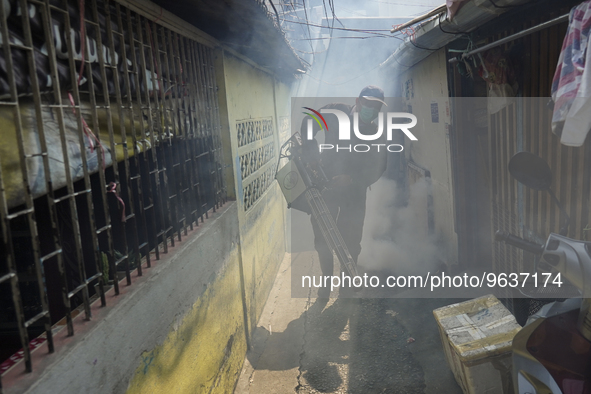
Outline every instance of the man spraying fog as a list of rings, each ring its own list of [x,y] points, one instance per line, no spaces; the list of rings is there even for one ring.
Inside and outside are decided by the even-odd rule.
[[[366,190],[381,177],[386,168],[387,150],[358,151],[346,148],[325,150],[320,151],[316,139],[320,126],[314,127],[312,135],[313,139],[309,138],[307,117],[302,121],[301,132],[306,159],[313,165],[321,165],[329,180],[328,188],[323,192],[323,196],[355,264],[361,251],[361,242],[366,206]],[[319,110],[337,110],[348,115],[351,129],[358,125],[358,132],[351,132],[350,147],[365,142],[362,138],[366,135],[377,135],[378,127],[374,121],[385,103],[383,90],[376,86],[370,85],[362,89],[354,106],[341,103],[335,103],[324,106]],[[333,254],[322,234],[317,220],[312,216],[311,221],[314,233],[314,242],[323,276],[332,276],[334,269]],[[339,124],[337,115],[325,114],[326,125],[324,145],[339,146]],[[317,296],[324,299],[330,295],[330,288],[321,287]],[[383,133],[374,143],[387,143],[386,135]],[[349,294],[350,288],[343,287],[340,295]]]

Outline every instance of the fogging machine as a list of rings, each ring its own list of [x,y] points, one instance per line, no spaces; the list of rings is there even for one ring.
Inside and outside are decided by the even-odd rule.
[[[279,168],[282,159],[289,159],[286,165],[276,172],[276,178],[287,201],[288,207],[300,210],[312,215],[317,222],[327,244],[351,277],[358,276],[357,268],[329,210],[322,196],[322,191],[327,188],[329,182],[318,160],[314,161],[305,160],[305,155],[310,153],[305,150],[299,133],[295,133],[290,139],[281,146],[277,168]]]

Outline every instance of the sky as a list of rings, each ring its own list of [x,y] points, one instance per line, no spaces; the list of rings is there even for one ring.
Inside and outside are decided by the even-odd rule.
[[[379,17],[392,16],[399,17],[418,16],[425,13],[438,6],[443,4],[444,0],[422,0],[418,1],[406,0],[364,0],[360,1],[354,0],[334,0],[335,8],[335,12],[338,17],[373,16],[381,16]]]
[[[288,33],[288,37],[297,54],[307,63],[307,72],[296,96],[334,97],[357,96],[356,91],[369,84],[382,85],[377,67],[387,59],[398,47],[405,37],[403,33],[390,34],[391,26],[403,23],[417,16],[422,15],[443,4],[445,0],[421,0],[416,2],[408,0],[305,0],[306,12],[300,8],[297,12],[285,14],[283,27]],[[333,19],[331,4],[334,4],[334,14],[339,20]],[[292,3],[302,4],[302,0],[297,0]]]

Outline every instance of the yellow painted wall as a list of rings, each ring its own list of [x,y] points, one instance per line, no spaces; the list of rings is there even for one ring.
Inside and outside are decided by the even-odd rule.
[[[225,271],[210,284],[205,292],[196,302],[177,327],[172,330],[162,344],[143,353],[139,365],[127,391],[129,394],[162,393],[231,393],[243,363],[246,350],[244,331],[237,248],[236,247],[225,265]]]
[[[244,61],[218,50],[217,68],[221,110],[225,161],[233,164],[233,173],[225,179],[233,180],[234,184],[228,185],[229,195],[237,198],[237,221],[239,228],[241,248],[236,247],[222,270],[194,304],[191,310],[169,334],[162,344],[143,353],[141,361],[129,386],[128,393],[231,393],[241,369],[247,349],[244,321],[248,322],[247,332],[252,333],[261,314],[286,249],[285,234],[286,203],[276,182],[272,183],[266,191],[251,208],[245,211],[241,198],[242,188],[240,171],[236,168],[236,161],[241,151],[238,147],[236,136],[236,123],[243,119],[272,117],[274,126],[275,155],[277,156],[280,137],[279,130],[285,128],[285,118],[289,119],[289,87],[275,80],[273,76]],[[240,268],[242,262],[247,315],[244,319]],[[279,126],[278,118],[282,119],[283,126]]]
[[[277,272],[278,267],[285,253],[285,217],[286,203],[276,182],[272,183],[261,198],[249,209],[245,211],[240,198],[243,188],[240,173],[235,173],[240,229],[242,244],[242,251],[247,311],[248,309],[249,333],[256,326]],[[241,152],[236,139],[236,123],[243,120],[272,117],[275,131],[275,156],[272,165],[276,166],[280,142],[278,118],[282,119],[289,116],[289,88],[274,79],[270,74],[231,55],[225,54],[224,59],[224,72],[229,124],[232,141],[232,150],[235,162]]]
[[[406,104],[412,106],[412,113],[417,116],[418,124],[411,130],[419,140],[408,145],[405,149],[406,156],[421,167],[430,171],[432,181],[433,207],[435,226],[435,233],[442,238],[449,247],[447,261],[449,265],[457,263],[457,235],[454,228],[454,220],[453,191],[449,129],[451,121],[445,50],[442,49],[431,55],[407,71],[401,74],[399,80],[402,85],[402,95]],[[437,103],[439,111],[439,123],[432,122],[431,113],[431,103]],[[411,97],[404,97],[409,80],[413,90]]]

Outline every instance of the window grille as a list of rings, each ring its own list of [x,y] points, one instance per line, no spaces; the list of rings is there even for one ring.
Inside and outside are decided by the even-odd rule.
[[[220,122],[215,77],[213,48],[197,42],[109,0],[4,0],[0,10],[0,138],[0,316],[18,335],[26,370],[32,371],[29,339],[43,333],[50,352],[54,351],[51,326],[64,317],[69,335],[73,335],[72,311],[80,307],[88,320],[92,297],[100,297],[102,306],[106,305],[105,288],[110,280],[119,295],[118,272],[131,284],[133,271],[142,276],[142,260],[147,267],[173,244],[226,201],[221,152]]]
[[[241,120],[236,123],[239,159],[243,192],[242,202],[244,211],[249,210],[271,185],[274,180],[276,168],[276,152],[274,134],[273,117]]]

